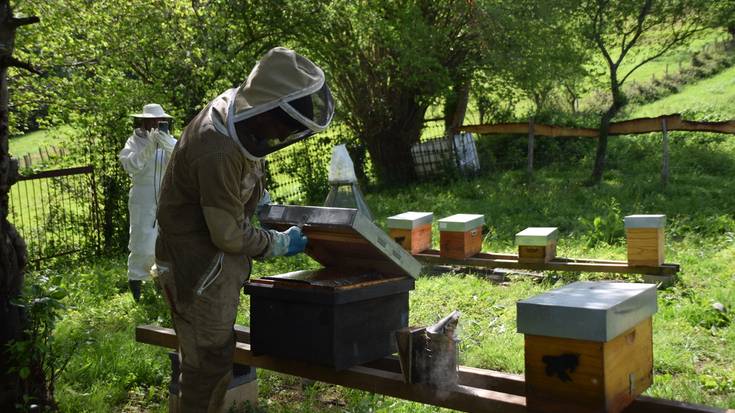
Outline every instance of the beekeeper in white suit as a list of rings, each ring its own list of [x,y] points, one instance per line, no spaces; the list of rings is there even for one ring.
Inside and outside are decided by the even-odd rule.
[[[150,270],[154,263],[155,243],[157,234],[156,213],[161,182],[176,141],[169,133],[169,127],[172,117],[166,113],[159,104],[152,103],[144,105],[142,113],[131,115],[137,123],[133,133],[129,138],[119,155],[120,164],[130,176],[132,181],[132,186],[129,192],[129,212],[130,222],[129,235],[128,280],[131,293],[136,301],[140,300],[142,281],[150,278]]]

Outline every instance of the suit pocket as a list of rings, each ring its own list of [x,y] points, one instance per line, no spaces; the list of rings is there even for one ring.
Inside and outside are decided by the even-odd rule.
[[[213,260],[208,267],[208,269],[199,281],[195,290],[197,295],[200,296],[204,293],[206,289],[210,287],[217,279],[221,275],[223,270],[224,252],[218,252],[215,256]]]

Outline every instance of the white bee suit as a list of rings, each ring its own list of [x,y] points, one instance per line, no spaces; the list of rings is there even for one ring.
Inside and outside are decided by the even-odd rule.
[[[134,133],[127,141],[119,156],[120,163],[131,178],[132,184],[129,193],[129,214],[130,220],[129,235],[128,280],[147,280],[150,276],[150,271],[155,259],[155,245],[157,233],[156,214],[160,185],[174,147],[177,141],[168,134],[154,129],[149,132],[136,128]]]

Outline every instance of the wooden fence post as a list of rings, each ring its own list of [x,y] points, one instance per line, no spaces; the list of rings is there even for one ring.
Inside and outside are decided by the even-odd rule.
[[[662,184],[665,188],[668,183],[669,177],[669,146],[667,124],[666,118],[662,118],[662,125],[663,139],[662,148],[663,152],[662,157],[662,169],[661,176]]]
[[[534,133],[535,135],[534,126],[534,119],[530,118],[528,122],[528,158],[527,173],[532,176],[533,172],[533,168],[534,148]]]
[[[32,167],[32,162],[30,154],[25,154],[23,156],[25,167],[28,168]]]

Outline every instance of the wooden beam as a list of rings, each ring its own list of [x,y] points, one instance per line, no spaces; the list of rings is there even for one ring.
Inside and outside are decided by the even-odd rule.
[[[546,263],[537,263],[519,262],[517,254],[505,254],[481,253],[469,258],[461,259],[452,259],[441,257],[437,250],[427,250],[413,256],[423,263],[437,265],[471,266],[489,268],[524,269],[542,271],[567,271],[621,273],[658,275],[674,276],[679,272],[679,264],[664,264],[660,267],[652,266],[631,266],[625,261],[564,258],[556,258]]]
[[[438,389],[427,385],[404,383],[402,374],[393,368],[387,369],[378,365],[367,365],[357,366],[340,372],[330,368],[298,361],[274,358],[269,356],[253,356],[249,343],[237,342],[233,361],[238,363],[283,373],[399,398],[467,412],[498,413],[504,412],[513,413],[525,413],[525,396],[469,386],[461,384],[449,389]],[[174,330],[157,326],[144,325],[136,327],[136,341],[143,343],[172,348],[177,348],[177,339]],[[492,379],[492,371],[485,374],[485,380],[502,384],[506,381],[506,376],[501,373],[497,379]],[[464,373],[477,382],[481,382],[483,375],[472,371]]]
[[[680,113],[652,118],[641,118],[611,123],[609,131],[609,135],[642,134],[661,131],[661,123],[665,120],[669,131],[697,131],[730,134],[735,134],[735,120],[719,122],[710,122],[688,121],[682,119]],[[463,125],[459,130],[465,132],[484,134],[509,134],[528,135],[532,126],[525,122],[511,122],[509,123],[473,125]],[[580,128],[538,124],[533,124],[533,136],[560,137],[584,137],[597,138],[598,130],[594,128]]]
[[[297,361],[273,358],[268,356],[253,356],[249,343],[239,341],[240,336],[249,340],[249,328],[242,326],[234,326],[238,337],[234,358],[235,362],[255,367],[390,396],[467,412],[495,412],[526,413],[525,400],[525,384],[521,375],[517,375],[462,366],[459,367],[459,385],[451,389],[439,389],[420,384],[404,384],[398,360],[393,356],[342,371]],[[629,413],[735,413],[733,409],[728,410],[643,396],[639,396],[624,412]],[[135,335],[137,342],[176,349],[177,339],[173,329],[150,325],[136,326]]]

